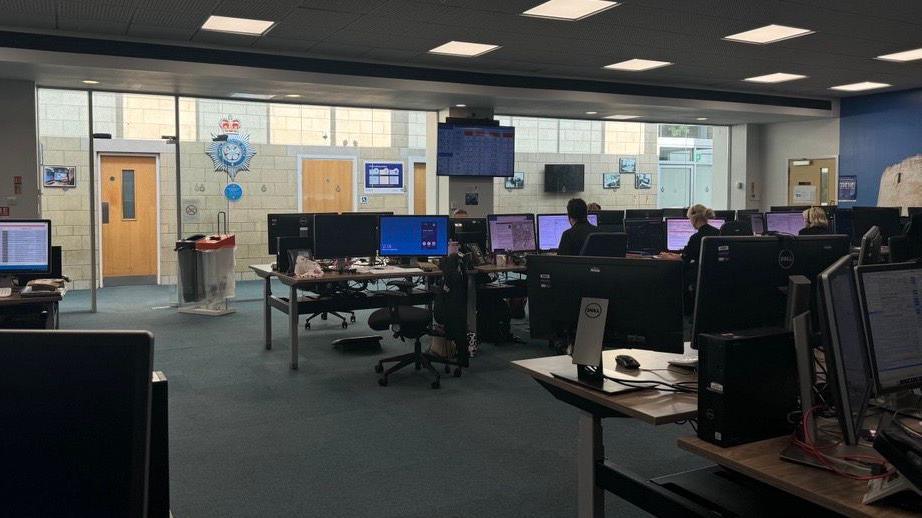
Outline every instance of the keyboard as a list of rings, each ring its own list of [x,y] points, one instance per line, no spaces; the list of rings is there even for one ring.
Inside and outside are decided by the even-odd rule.
[[[0,288],[0,298],[4,298],[9,297],[12,295],[12,288],[7,287],[5,288]]]

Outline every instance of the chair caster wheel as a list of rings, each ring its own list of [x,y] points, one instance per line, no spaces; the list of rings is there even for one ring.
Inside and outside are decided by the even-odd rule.
[[[382,373],[384,369],[383,366],[384,365],[377,364],[379,365],[375,365],[374,370],[377,373]]]
[[[356,321],[356,318],[353,314],[350,318],[350,322],[353,323],[357,322]]]
[[[448,374],[451,372],[451,369],[449,365],[446,365],[444,369],[444,371],[447,375]]]
[[[438,380],[431,383],[431,388],[434,389],[439,389],[440,387],[440,380],[439,382]]]
[[[321,314],[321,320],[327,320],[328,316],[327,314]]]
[[[462,370],[460,367],[456,367],[453,372],[453,376],[457,378],[462,376]]]
[[[305,329],[311,329],[311,325],[309,322],[305,324]]]
[[[342,322],[341,326],[344,330],[345,329],[348,327],[348,324],[345,322]]]
[[[380,386],[385,387],[386,387],[388,383],[386,378],[379,378],[378,383]]]

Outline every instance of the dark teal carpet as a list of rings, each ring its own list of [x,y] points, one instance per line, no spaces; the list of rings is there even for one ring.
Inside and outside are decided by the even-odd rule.
[[[511,360],[549,354],[544,344],[486,346],[461,378],[443,377],[441,390],[431,390],[425,377],[411,370],[394,375],[388,388],[379,387],[373,368],[378,354],[342,353],[330,347],[332,339],[371,332],[364,324],[368,312],[358,313],[358,323],[344,331],[334,321],[318,321],[311,332],[301,328],[301,370],[289,371],[286,317],[275,311],[273,351],[265,351],[262,344],[262,309],[259,301],[234,302],[237,313],[223,317],[184,315],[165,307],[176,298],[169,287],[119,287],[100,290],[98,314],[81,312],[89,306],[87,293],[71,292],[64,302],[62,328],[148,329],[156,336],[155,368],[165,372],[170,382],[171,507],[176,518],[245,516],[388,517],[568,517],[576,515],[575,476],[576,411],[554,399],[532,380],[509,366]],[[632,420],[604,420],[607,456],[644,476],[650,477],[705,465],[701,459],[676,449],[676,438],[693,430],[674,425],[655,428]],[[606,503],[607,516],[642,516],[640,511],[609,494]],[[238,283],[238,299],[257,299],[262,295],[259,282]],[[383,355],[407,352],[410,346],[386,336]],[[516,334],[527,338],[527,327],[517,326]]]

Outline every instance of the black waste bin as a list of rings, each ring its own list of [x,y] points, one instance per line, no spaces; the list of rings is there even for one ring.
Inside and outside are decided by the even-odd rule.
[[[203,235],[195,235],[183,240],[176,241],[175,249],[177,256],[178,280],[183,302],[193,302],[199,300],[203,292],[203,288],[199,273],[199,266],[198,253],[196,249],[196,242],[206,236]]]

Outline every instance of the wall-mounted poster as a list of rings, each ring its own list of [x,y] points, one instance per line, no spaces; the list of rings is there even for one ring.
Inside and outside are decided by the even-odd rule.
[[[838,202],[857,202],[857,176],[853,175],[840,175],[838,181]]]
[[[506,189],[524,189],[524,172],[514,172],[512,177],[506,177],[504,184]]]
[[[391,161],[366,161],[364,164],[364,181],[365,185],[364,192],[378,194],[402,194],[404,191],[404,163]]]
[[[652,189],[652,174],[648,173],[637,173],[635,176],[635,189]]]
[[[636,157],[620,157],[619,160],[619,172],[623,174],[631,174],[636,173],[637,161]]]
[[[43,166],[43,183],[44,187],[64,188],[71,188],[76,186],[76,166]]]
[[[620,173],[614,172],[612,173],[603,173],[603,189],[619,189],[621,185],[621,177]]]

